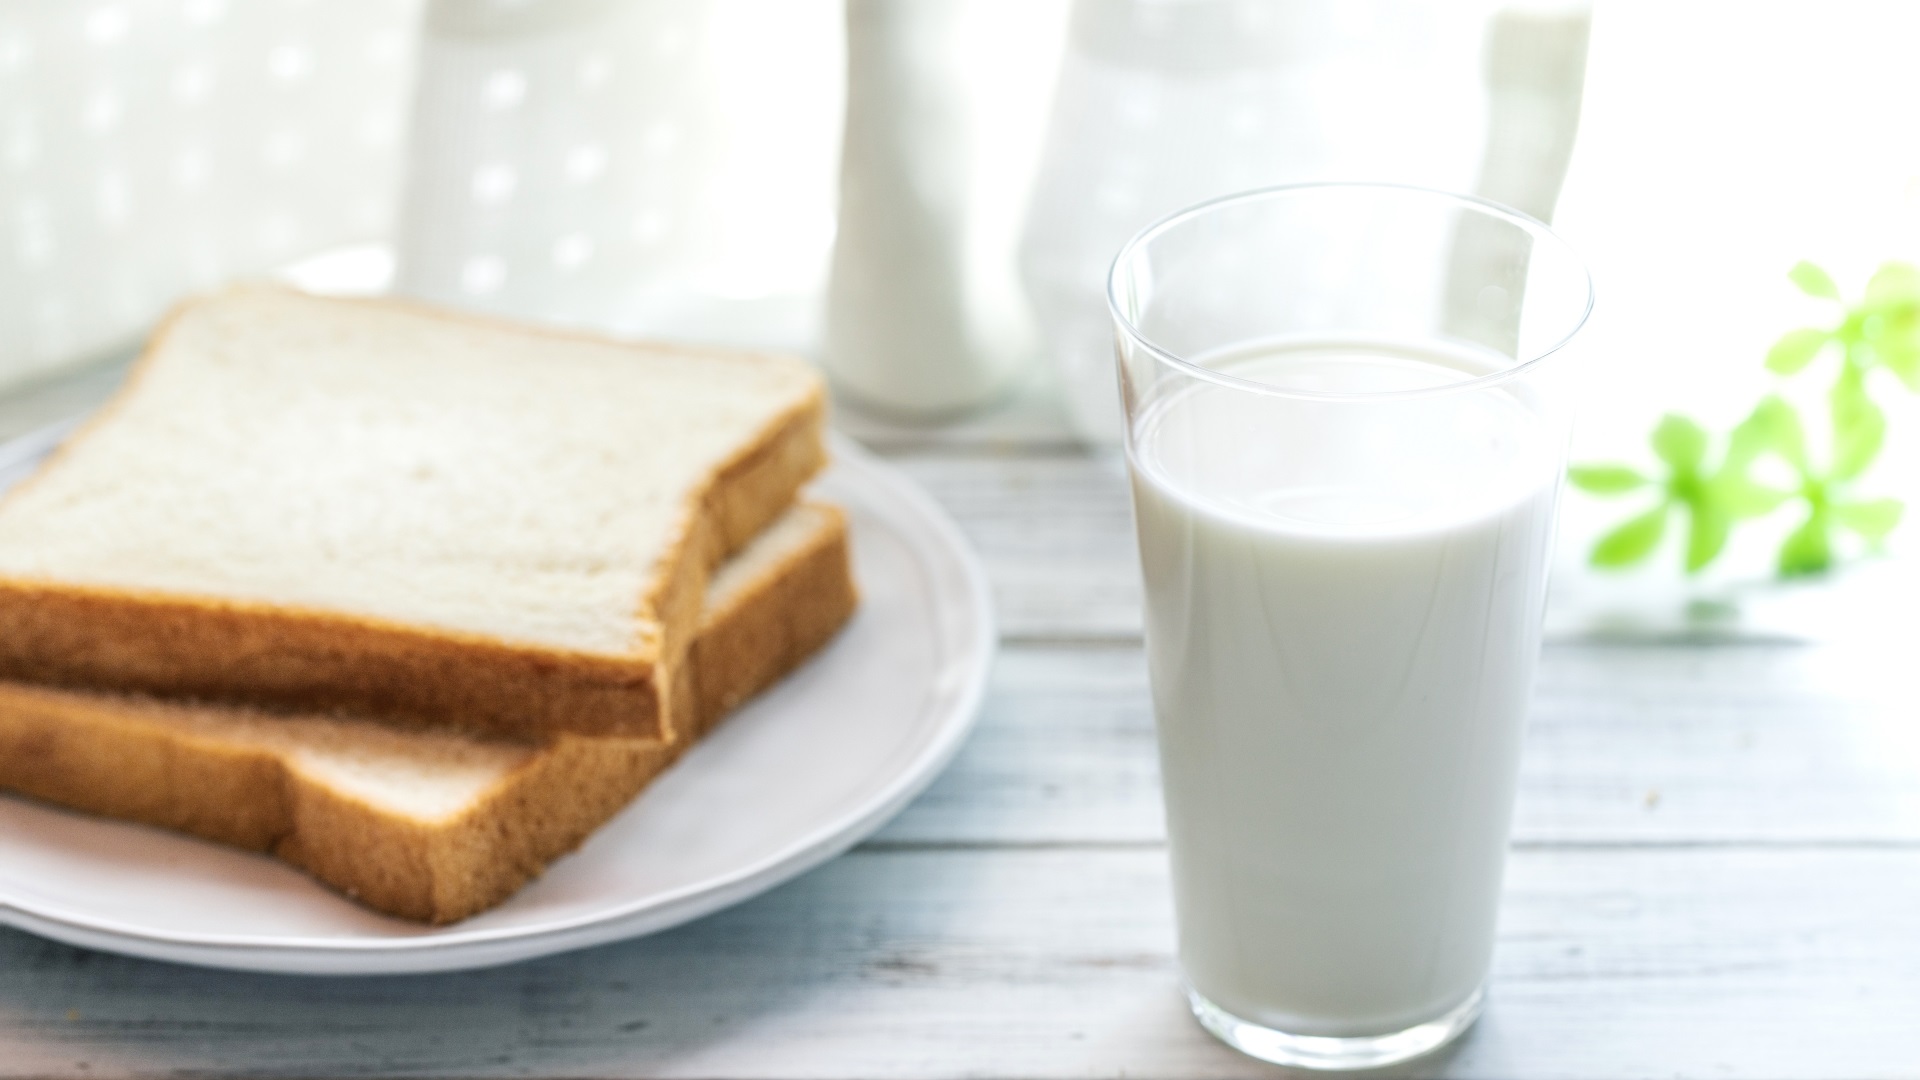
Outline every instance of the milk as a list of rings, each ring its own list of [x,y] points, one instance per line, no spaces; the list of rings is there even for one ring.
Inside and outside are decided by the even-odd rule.
[[[1131,449],[1136,517],[1146,586],[1146,640],[1160,739],[1182,967],[1195,990],[1237,1017],[1296,1035],[1383,1035],[1431,1020],[1473,997],[1488,971],[1524,715],[1536,662],[1564,432],[1533,393],[1518,387],[1341,402],[1280,399],[1195,381],[1139,410]],[[1214,357],[1208,367],[1274,385],[1350,396],[1439,388],[1493,368],[1477,355],[1320,343]]]

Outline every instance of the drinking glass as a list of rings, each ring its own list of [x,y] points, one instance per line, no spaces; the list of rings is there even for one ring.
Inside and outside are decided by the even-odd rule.
[[[1108,280],[1145,591],[1147,654],[1157,720],[1182,971],[1196,1018],[1234,1048],[1279,1064],[1336,1069],[1377,1067],[1433,1050],[1469,1027],[1483,1003],[1527,702],[1539,649],[1549,554],[1569,430],[1561,361],[1592,306],[1591,282],[1579,257],[1541,223],[1488,201],[1398,185],[1322,184],[1267,189],[1206,202],[1152,225],[1122,248]]]

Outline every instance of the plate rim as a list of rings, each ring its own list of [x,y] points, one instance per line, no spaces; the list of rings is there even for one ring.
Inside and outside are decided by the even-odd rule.
[[[919,550],[921,559],[948,560],[964,589],[971,624],[949,645],[960,677],[948,704],[940,705],[934,736],[868,799],[814,827],[770,855],[732,871],[673,891],[536,926],[491,928],[414,938],[227,936],[200,933],[167,933],[110,919],[76,917],[0,894],[0,924],[74,945],[145,958],[221,969],[340,976],[440,972],[497,966],[660,932],[748,900],[831,860],[873,834],[906,807],[947,768],[976,725],[998,645],[997,621],[984,565],[946,511],[908,477],[842,433],[829,432],[830,455],[910,512],[906,517],[933,535],[937,545]],[[81,419],[72,417],[0,444],[0,458],[26,443],[21,459],[50,448]]]

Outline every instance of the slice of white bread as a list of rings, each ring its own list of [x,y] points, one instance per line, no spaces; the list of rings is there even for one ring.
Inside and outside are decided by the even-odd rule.
[[[30,478],[0,500],[0,678],[317,710],[346,709],[390,720],[518,736],[571,733],[663,736],[672,668],[692,640],[708,571],[791,505],[799,486],[824,463],[822,383],[805,362],[781,356],[628,344],[515,326],[388,301],[324,299],[273,288],[243,287],[184,305],[160,328],[121,395]]]
[[[0,787],[75,809],[183,831],[241,848],[272,853],[375,909],[435,924],[466,918],[503,900],[618,811],[691,742],[624,737],[561,735],[535,745],[441,730],[403,730],[363,720],[279,714],[0,682]],[[792,670],[833,636],[856,605],[843,516],[832,507],[801,503],[715,574],[698,634],[682,672],[683,730],[697,735],[740,702]]]

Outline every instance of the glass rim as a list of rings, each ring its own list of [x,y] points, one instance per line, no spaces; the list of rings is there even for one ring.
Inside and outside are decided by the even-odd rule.
[[[1523,376],[1565,347],[1582,330],[1593,310],[1596,297],[1590,268],[1566,240],[1538,219],[1491,199],[1410,184],[1360,181],[1331,181],[1277,185],[1224,194],[1177,210],[1143,227],[1122,246],[1109,267],[1105,291],[1109,314],[1121,332],[1159,361],[1191,377],[1229,388],[1268,396],[1326,402],[1357,402],[1430,397],[1487,389]],[[1579,314],[1553,344],[1496,372],[1435,386],[1375,392],[1343,392],[1294,389],[1243,378],[1202,366],[1155,343],[1122,310],[1119,299],[1120,269],[1153,239],[1191,220],[1233,205],[1270,201],[1305,194],[1370,191],[1431,198],[1472,210],[1517,227],[1535,239],[1560,248],[1578,269],[1586,292]]]

